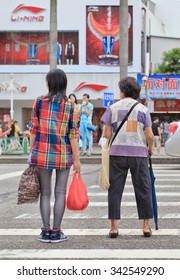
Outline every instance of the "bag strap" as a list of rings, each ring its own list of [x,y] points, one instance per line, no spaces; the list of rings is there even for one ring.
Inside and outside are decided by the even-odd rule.
[[[128,118],[135,106],[139,104],[139,102],[134,103],[133,105],[123,119],[115,133],[110,143],[111,146],[112,144],[121,128],[122,128],[123,124],[127,121]]]

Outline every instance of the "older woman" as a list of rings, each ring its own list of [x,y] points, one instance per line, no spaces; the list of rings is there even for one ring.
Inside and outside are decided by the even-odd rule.
[[[148,158],[149,154],[152,154],[153,146],[153,135],[151,126],[152,126],[150,114],[147,107],[139,103],[132,111],[129,117],[120,130],[110,148],[110,186],[108,192],[108,217],[111,221],[111,229],[109,235],[112,239],[118,237],[118,224],[117,222],[120,218],[120,207],[124,188],[128,171],[130,168],[138,211],[139,219],[143,219],[143,234],[146,238],[151,236],[151,230],[149,224],[149,219],[153,217],[152,206],[151,184],[148,167]],[[140,93],[140,87],[136,79],[132,77],[126,77],[119,82],[120,94],[120,100],[108,108],[101,119],[105,123],[104,136],[105,138],[110,139],[117,129],[124,117],[139,97]]]

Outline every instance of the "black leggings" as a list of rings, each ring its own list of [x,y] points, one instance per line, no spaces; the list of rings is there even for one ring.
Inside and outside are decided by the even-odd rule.
[[[53,210],[54,217],[53,218],[53,228],[57,228],[58,229],[60,228],[62,219],[64,214],[66,199],[66,191],[69,173],[70,169],[66,169],[64,170],[56,170],[56,179],[55,183],[54,194],[55,200]],[[52,174],[53,170],[43,169],[39,169],[40,181],[41,190],[40,201],[40,211],[43,224],[43,228],[47,228],[46,229],[50,228],[51,203],[51,184]]]

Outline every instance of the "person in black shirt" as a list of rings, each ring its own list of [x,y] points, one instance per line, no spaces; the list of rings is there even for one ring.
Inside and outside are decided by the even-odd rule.
[[[152,130],[154,135],[154,139],[153,148],[153,150],[156,145],[158,154],[159,155],[160,155],[161,141],[161,130],[159,120],[158,116],[157,118],[156,116],[153,120],[152,126]]]

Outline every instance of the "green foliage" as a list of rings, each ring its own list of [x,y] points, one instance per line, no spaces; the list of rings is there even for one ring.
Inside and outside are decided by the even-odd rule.
[[[163,52],[162,64],[159,65],[157,69],[156,68],[154,72],[155,74],[162,73],[169,73],[180,74],[180,48],[173,48],[172,50]]]

